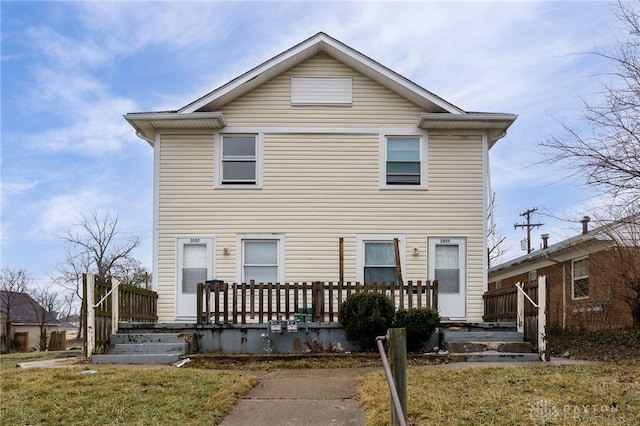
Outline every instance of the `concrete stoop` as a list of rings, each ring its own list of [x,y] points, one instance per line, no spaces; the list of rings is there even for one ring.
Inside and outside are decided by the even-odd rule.
[[[111,348],[108,354],[92,356],[92,362],[98,364],[172,364],[188,353],[193,336],[188,334],[172,333],[119,333],[111,336]]]
[[[539,360],[539,355],[533,352],[531,343],[525,342],[523,334],[504,326],[492,330],[486,324],[478,328],[469,327],[451,328],[443,331],[443,338],[444,348],[453,356],[472,362],[502,362],[535,361]]]

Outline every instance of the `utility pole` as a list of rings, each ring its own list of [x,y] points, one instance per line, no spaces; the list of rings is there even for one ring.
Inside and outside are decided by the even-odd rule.
[[[534,208],[526,211],[519,215],[526,217],[526,223],[520,223],[522,224],[516,223],[514,225],[514,229],[517,229],[519,227],[526,228],[527,232],[527,253],[530,253],[532,251],[531,246],[531,229],[545,225],[542,223],[531,223],[531,216],[538,208]]]

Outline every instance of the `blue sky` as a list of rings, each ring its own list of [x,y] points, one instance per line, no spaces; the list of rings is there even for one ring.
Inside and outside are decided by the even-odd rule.
[[[595,101],[610,64],[586,52],[609,49],[619,30],[609,2],[602,2],[213,2],[1,2],[1,266],[26,269],[37,282],[48,281],[64,258],[64,243],[56,238],[76,223],[81,213],[108,211],[119,216],[122,238],[137,234],[144,242],[133,255],[151,270],[152,232],[152,150],[122,118],[124,113],[177,109],[321,30],[467,111],[518,113],[518,120],[490,153],[493,190],[496,194],[496,220],[498,232],[507,237],[505,248],[510,248],[504,260],[524,254],[519,247],[525,232],[512,226],[524,219],[518,215],[533,206],[540,210],[533,219],[546,225],[533,233],[532,246],[539,247],[540,233],[550,233],[550,244],[579,233],[579,220],[598,198],[556,166],[533,165],[541,159],[537,143],[547,135],[559,133],[558,119],[574,122],[580,114],[581,98]]]

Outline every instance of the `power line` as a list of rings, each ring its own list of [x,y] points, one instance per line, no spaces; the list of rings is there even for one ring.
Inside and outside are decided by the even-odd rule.
[[[532,251],[531,246],[531,229],[545,225],[542,223],[531,223],[531,216],[534,212],[538,210],[537,208],[533,208],[525,211],[519,215],[526,217],[526,223],[514,223],[514,229],[517,229],[519,227],[526,228],[527,232],[527,254]]]

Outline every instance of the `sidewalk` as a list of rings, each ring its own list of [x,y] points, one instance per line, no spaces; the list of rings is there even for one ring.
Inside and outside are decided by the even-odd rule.
[[[355,398],[355,380],[357,376],[378,370],[375,368],[344,368],[340,369],[311,369],[279,370],[267,373],[260,377],[260,382],[234,409],[231,414],[224,419],[220,426],[281,426],[308,425],[312,426],[343,425],[364,426],[365,422],[357,400]]]
[[[367,367],[363,368],[278,370],[274,372],[264,373],[258,372],[260,383],[238,403],[230,415],[225,418],[220,426],[282,426],[305,425],[315,426],[338,425],[365,426],[365,420],[355,396],[355,381],[358,376],[374,371],[382,372],[382,368]],[[416,367],[410,368],[423,369],[457,369],[499,367],[507,368],[530,367],[555,367],[565,365],[574,365],[597,364],[597,362],[553,358],[550,362],[464,362]]]

